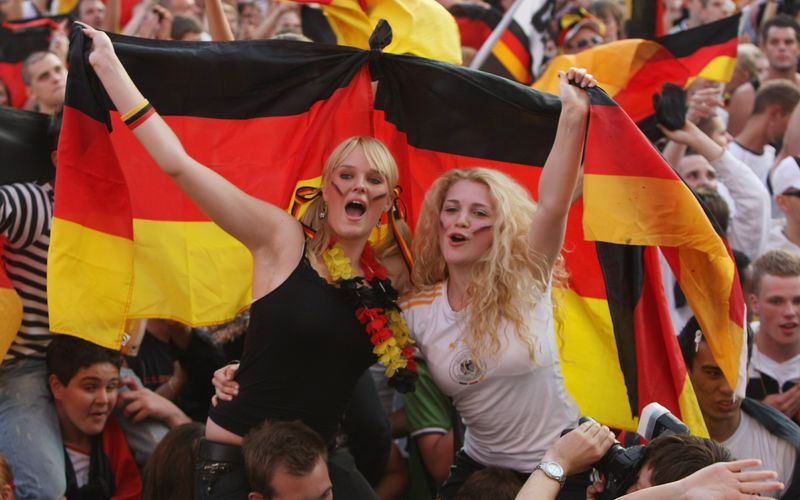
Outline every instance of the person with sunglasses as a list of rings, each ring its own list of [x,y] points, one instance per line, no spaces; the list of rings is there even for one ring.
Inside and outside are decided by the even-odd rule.
[[[783,223],[773,225],[770,231],[769,238],[765,250],[783,249],[795,255],[800,255],[800,156],[789,156],[781,161],[774,169],[770,175],[770,185],[775,203],[785,217]]]
[[[572,9],[567,12],[559,18],[558,24],[559,32],[557,38],[558,43],[564,54],[575,54],[604,43],[605,27],[604,23],[585,9],[581,7]]]

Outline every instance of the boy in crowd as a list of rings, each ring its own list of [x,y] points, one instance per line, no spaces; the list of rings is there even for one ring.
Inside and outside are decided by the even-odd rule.
[[[47,350],[47,381],[53,398],[64,448],[67,489],[65,498],[96,498],[135,499],[141,496],[142,486],[139,471],[121,427],[112,413],[119,401],[124,407],[124,412],[134,423],[149,417],[164,421],[170,428],[190,421],[173,403],[151,391],[138,387],[133,379],[119,377],[122,360],[120,353],[78,338],[59,334],[50,343]],[[122,385],[130,390],[120,392]]]

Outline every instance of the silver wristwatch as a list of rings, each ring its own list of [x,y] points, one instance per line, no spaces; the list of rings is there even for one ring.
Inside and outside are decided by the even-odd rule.
[[[566,480],[566,476],[563,469],[561,465],[555,462],[543,462],[536,466],[535,470],[541,470],[549,478],[559,482],[562,488]]]

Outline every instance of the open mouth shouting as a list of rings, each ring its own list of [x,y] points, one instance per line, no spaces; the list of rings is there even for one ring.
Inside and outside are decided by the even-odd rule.
[[[361,218],[366,212],[367,208],[366,204],[362,201],[358,200],[352,200],[347,202],[345,206],[345,211],[349,218]]]

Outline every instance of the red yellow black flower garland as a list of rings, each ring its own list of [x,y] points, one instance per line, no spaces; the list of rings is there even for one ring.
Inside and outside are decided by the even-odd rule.
[[[331,278],[350,298],[356,308],[355,314],[359,321],[363,324],[373,346],[373,352],[386,368],[385,373],[389,380],[389,385],[399,392],[413,392],[417,376],[416,365],[413,356],[415,349],[410,333],[397,305],[397,293],[392,286],[386,270],[375,258],[371,245],[368,242],[359,260],[365,277],[355,276],[350,260],[345,255],[340,245],[333,242],[324,253],[323,258]]]

